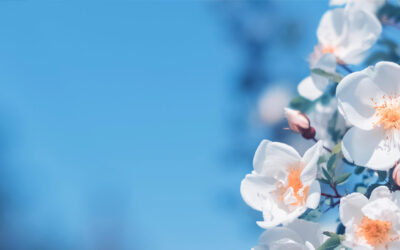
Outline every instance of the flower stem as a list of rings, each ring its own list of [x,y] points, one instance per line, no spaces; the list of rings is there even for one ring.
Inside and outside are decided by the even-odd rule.
[[[332,153],[332,150],[324,146],[323,147],[324,149],[330,153]],[[319,142],[318,141],[315,137],[311,139],[315,142]]]
[[[338,195],[333,195],[325,193],[321,193],[322,196],[329,198],[342,198],[342,196]]]
[[[348,67],[346,64],[339,64],[343,69],[349,73],[353,73],[353,71],[349,68]]]

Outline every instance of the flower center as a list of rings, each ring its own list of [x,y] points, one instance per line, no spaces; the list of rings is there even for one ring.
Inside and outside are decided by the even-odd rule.
[[[370,218],[364,216],[359,227],[357,232],[359,236],[361,236],[366,240],[368,244],[375,247],[376,246],[391,241],[390,236],[390,231],[392,227],[392,223],[389,221],[380,220],[376,220],[368,219]]]
[[[398,97],[393,98],[392,96],[388,97],[384,96],[382,97],[382,101],[379,105],[376,101],[372,100],[374,103],[374,108],[376,111],[376,115],[378,119],[375,125],[380,125],[386,130],[391,130],[395,129],[396,130],[400,129],[400,98]]]
[[[330,53],[334,54],[335,50],[336,49],[332,46],[325,46],[322,48],[322,52],[323,54]]]
[[[293,167],[289,169],[289,173],[287,179],[287,183],[286,187],[282,187],[281,192],[281,200],[283,200],[286,192],[289,188],[293,188],[293,193],[296,201],[295,201],[289,204],[294,205],[300,205],[304,203],[304,198],[307,197],[308,193],[309,187],[307,187],[303,188],[303,184],[300,177],[303,168],[295,167]]]

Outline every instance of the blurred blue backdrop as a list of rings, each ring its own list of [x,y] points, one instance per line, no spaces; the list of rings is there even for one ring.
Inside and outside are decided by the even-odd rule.
[[[257,98],[269,83],[284,80],[293,88],[309,72],[306,59],[316,42],[315,31],[321,16],[328,7],[328,1],[217,2],[106,1],[44,1],[0,0],[0,154],[1,158],[0,205],[0,249],[183,249],[248,249],[256,244],[260,231],[255,225],[254,216],[261,216],[249,209],[241,200],[239,192],[240,181],[251,168],[251,157],[260,139],[273,135],[273,130],[265,125],[253,125],[250,112],[256,106]],[[263,71],[259,80],[247,79]],[[239,157],[241,149],[246,157]]]

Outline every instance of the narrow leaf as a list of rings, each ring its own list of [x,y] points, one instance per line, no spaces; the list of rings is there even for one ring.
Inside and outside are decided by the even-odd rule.
[[[349,178],[351,175],[351,173],[346,173],[342,175],[337,178],[335,182],[337,183],[335,184],[339,184],[337,185],[345,183]]]
[[[341,244],[341,242],[340,238],[336,236],[337,237],[332,237],[325,241],[317,250],[332,250],[334,249]]]
[[[342,80],[343,76],[341,74],[335,73],[330,73],[323,70],[319,68],[314,68],[313,70],[312,68],[312,73],[322,76],[334,82],[338,83]]]

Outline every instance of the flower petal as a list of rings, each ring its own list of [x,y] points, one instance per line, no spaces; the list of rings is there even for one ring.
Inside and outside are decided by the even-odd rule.
[[[382,27],[378,19],[372,14],[359,8],[353,8],[346,10],[345,21],[346,25],[346,29],[343,34],[343,38],[338,45],[336,52],[336,56],[343,61],[348,64],[359,64],[362,60],[364,58],[365,52],[373,46],[379,37],[382,31]]]
[[[323,238],[321,229],[318,223],[316,223],[300,219],[298,219],[293,221],[293,222],[286,225],[287,228],[291,229],[299,235],[304,241],[308,241],[309,242],[316,248],[320,246],[322,242]]]
[[[377,128],[369,131],[365,131],[352,126],[347,132],[343,138],[342,143],[342,151],[344,156],[348,161],[353,162],[357,165],[364,166],[376,170],[387,170],[393,166],[400,156],[399,148],[395,146],[390,146],[390,141],[386,140],[386,136],[383,129]]]
[[[370,69],[374,69],[368,72],[373,82],[375,82],[377,86],[381,89],[381,92],[387,96],[396,96],[400,95],[400,81],[399,83],[400,75],[400,67],[398,64],[391,62],[379,62],[372,68]]]
[[[367,68],[367,69],[347,75],[339,84],[336,91],[336,96],[338,100],[338,106],[339,110],[343,116],[348,122],[357,127],[366,130],[370,130],[374,128],[374,123],[377,119],[375,115],[374,103],[371,98],[375,98],[384,95],[384,93],[372,80],[370,77],[371,68]]]
[[[372,192],[369,200],[372,201],[376,200],[377,199],[383,198],[387,198],[391,199],[392,195],[388,187],[384,186],[378,186],[380,187],[376,187]]]
[[[364,206],[368,203],[368,199],[363,195],[359,193],[353,193],[341,198],[339,209],[341,223],[342,222],[346,227],[354,222],[359,220],[362,218],[361,209]]]
[[[316,100],[318,98],[323,95],[325,89],[328,84],[328,80],[327,79],[322,83],[317,85],[313,80],[314,79],[310,76],[302,80],[299,84],[297,88],[298,92],[301,96],[306,98],[312,101]],[[326,85],[322,88],[321,85]]]
[[[299,243],[303,243],[304,241],[303,240],[296,232],[289,228],[283,227],[276,227],[263,232],[259,238],[259,243],[263,245],[267,245],[267,247],[270,243],[283,239],[290,239]]]
[[[306,201],[306,206],[309,208],[314,209],[318,207],[320,200],[321,192],[320,185],[318,181],[314,181],[311,185],[308,192],[308,197]]]
[[[265,205],[268,201],[268,197],[270,196],[269,192],[275,189],[275,185],[274,185],[276,181],[271,177],[263,176],[253,172],[252,174],[248,174],[242,181],[240,191],[244,201],[251,207],[254,209],[261,211]]]
[[[338,9],[328,10],[322,17],[319,26],[317,30],[317,35],[319,42],[325,46],[331,46],[336,47],[340,41],[345,27],[346,13],[344,9]]]
[[[303,184],[307,185],[313,181],[316,177],[318,169],[317,163],[322,151],[323,147],[323,143],[322,141],[318,141],[318,142],[306,151],[302,159],[302,163],[306,164],[302,172],[301,173],[301,180]]]
[[[286,170],[283,169],[287,166],[298,162],[301,158],[297,151],[290,146],[286,144],[277,142],[272,142],[267,140],[263,140],[258,147],[254,157],[253,162],[254,169],[257,173],[274,177],[278,176],[281,172]]]
[[[391,221],[392,223],[397,225],[399,223],[398,214],[400,212],[398,206],[392,201],[388,198],[380,198],[382,199],[377,199],[373,201],[371,201],[367,204],[361,209],[362,213],[369,218],[375,220],[382,220]]]
[[[257,221],[257,224],[261,227],[266,229],[271,228],[277,226],[281,224],[286,224],[291,222],[296,219],[306,211],[306,207],[305,206],[301,206],[297,207],[294,211],[288,212],[282,209],[278,208],[276,204],[274,204],[270,203],[270,208],[266,209],[263,210],[263,213],[264,221]]]

